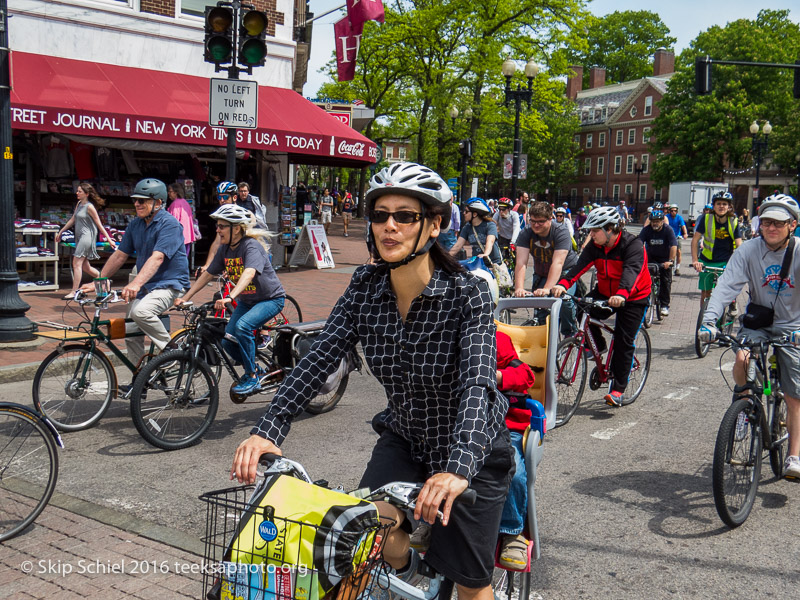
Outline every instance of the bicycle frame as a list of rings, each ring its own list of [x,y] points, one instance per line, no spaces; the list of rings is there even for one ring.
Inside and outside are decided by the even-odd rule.
[[[608,381],[611,357],[614,343],[613,338],[614,330],[604,322],[589,316],[588,311],[584,311],[581,320],[578,330],[574,337],[578,339],[581,351],[587,348],[591,351],[593,359],[596,365],[600,383],[604,383]],[[590,325],[594,325],[599,327],[611,336],[606,354],[605,361],[603,359],[603,355],[599,350],[597,343],[590,329]],[[577,360],[574,372],[570,375],[570,380],[574,380],[579,366]],[[558,373],[559,377],[563,376],[563,373]]]

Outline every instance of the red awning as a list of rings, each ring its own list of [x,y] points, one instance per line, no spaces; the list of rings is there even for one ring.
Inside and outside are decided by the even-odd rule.
[[[11,65],[12,81],[11,104],[12,128],[17,129],[140,140],[222,146],[226,145],[226,129],[209,126],[210,79],[200,77],[45,56],[13,51]],[[375,163],[377,151],[374,143],[292,90],[260,86],[258,94],[258,129],[237,131],[237,148],[290,153],[291,162],[364,166]]]

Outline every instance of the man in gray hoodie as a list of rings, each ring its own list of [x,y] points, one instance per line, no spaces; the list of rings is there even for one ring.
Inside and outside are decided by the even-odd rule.
[[[709,301],[700,332],[702,341],[710,341],[717,336],[716,323],[723,313],[726,306],[733,301],[748,283],[751,302],[774,309],[774,318],[771,326],[755,330],[742,328],[738,334],[754,341],[789,334],[800,329],[800,295],[796,287],[800,282],[800,244],[790,243],[800,215],[800,208],[794,199],[781,193],[766,198],[759,211],[761,236],[746,242],[734,252]],[[776,348],[781,377],[780,382],[786,400],[789,443],[784,476],[800,479],[800,358],[800,348]],[[738,351],[732,377],[737,385],[745,385],[749,352]],[[783,258],[788,248],[792,248],[793,256],[787,276],[782,281],[780,275]]]

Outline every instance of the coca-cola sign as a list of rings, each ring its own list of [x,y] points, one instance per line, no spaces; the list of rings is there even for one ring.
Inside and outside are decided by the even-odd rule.
[[[366,147],[364,143],[358,142],[352,143],[342,140],[338,147],[338,154],[345,154],[350,156],[363,157],[365,152]]]

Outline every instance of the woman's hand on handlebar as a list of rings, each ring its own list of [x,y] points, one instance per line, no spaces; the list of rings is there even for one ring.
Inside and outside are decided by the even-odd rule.
[[[252,435],[239,445],[236,451],[230,475],[231,479],[237,479],[238,483],[251,484],[255,482],[257,474],[257,468],[260,457],[266,453],[272,453],[282,456],[282,451],[272,442],[258,435]]]
[[[550,293],[552,296],[557,298],[562,296],[568,290],[562,286],[558,285],[554,285],[550,290]]]
[[[229,308],[233,300],[231,297],[227,296],[216,300],[214,306],[215,310],[220,311],[224,311]]]
[[[625,304],[625,297],[617,295],[612,295],[607,301],[609,306],[613,308],[619,308]]]
[[[533,295],[537,297],[545,297],[551,295],[552,291],[553,288],[540,288],[538,289],[533,291]]]
[[[520,288],[521,289],[515,289],[514,293],[514,297],[529,297],[533,294],[532,293],[524,289]]]
[[[414,516],[417,520],[423,519],[430,524],[435,524],[438,510],[444,501],[442,525],[447,525],[454,500],[468,488],[468,482],[464,476],[450,473],[437,473],[428,479],[425,483],[417,498]]]

